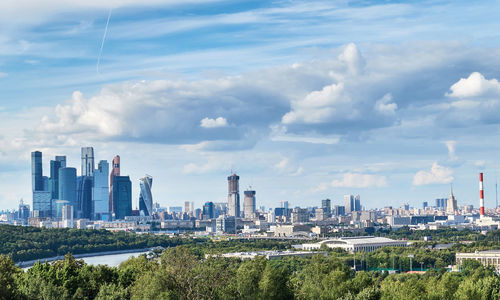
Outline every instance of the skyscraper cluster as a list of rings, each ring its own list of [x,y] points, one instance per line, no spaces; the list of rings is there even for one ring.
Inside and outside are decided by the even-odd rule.
[[[43,176],[42,152],[38,151],[31,152],[32,168],[33,210],[33,217],[59,219],[70,218],[100,220],[122,219],[126,216],[132,215],[132,201],[130,176],[120,176],[120,156],[115,156],[112,162],[112,169],[110,174],[108,161],[100,160],[96,167],[93,147],[82,147],[81,152],[81,166],[80,175],[77,177],[77,168],[66,166],[66,156],[56,156],[54,160],[50,160],[50,177]],[[149,190],[146,186],[143,191],[141,180],[141,197],[146,198],[144,208],[150,213],[152,206],[151,186],[152,178],[146,179]]]
[[[255,218],[256,206],[256,191],[250,188],[244,192],[243,215],[241,213],[240,202],[239,185],[239,181],[240,177],[234,173],[228,177],[228,206],[227,204],[228,212],[228,216],[232,216],[237,218],[242,217],[249,219]]]

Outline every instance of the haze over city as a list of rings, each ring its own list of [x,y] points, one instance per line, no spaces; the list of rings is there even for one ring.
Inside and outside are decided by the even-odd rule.
[[[257,192],[257,206],[276,207],[285,199],[292,206],[315,206],[321,199],[330,198],[333,204],[343,204],[343,194],[361,195],[364,207],[371,208],[407,203],[420,207],[422,202],[448,197],[451,183],[459,204],[478,204],[478,171],[485,174],[485,206],[494,207],[495,184],[498,174],[500,90],[500,40],[498,36],[498,2],[443,1],[438,3],[419,2],[403,3],[380,1],[310,2],[302,1],[141,1],[72,1],[68,3],[52,0],[26,6],[24,1],[2,1],[0,7],[0,209],[16,208],[21,198],[30,203],[32,198],[30,152],[43,151],[45,173],[53,156],[67,155],[67,165],[79,168],[81,147],[94,146],[96,160],[110,160],[120,154],[122,173],[131,176],[134,208],[139,196],[139,179],[150,173],[154,178],[154,200],[163,206],[180,205],[191,200],[198,208],[206,201],[227,202],[227,177],[233,169],[240,177],[241,190],[251,185]]]

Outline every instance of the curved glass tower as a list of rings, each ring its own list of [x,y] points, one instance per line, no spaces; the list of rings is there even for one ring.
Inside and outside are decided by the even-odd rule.
[[[147,175],[144,177],[139,179],[140,183],[140,189],[139,206],[139,210],[144,213],[145,216],[151,216],[152,214],[153,205],[152,192],[151,194],[152,182],[153,178],[149,175]]]

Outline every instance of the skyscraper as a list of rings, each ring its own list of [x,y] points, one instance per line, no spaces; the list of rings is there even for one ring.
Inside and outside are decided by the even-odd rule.
[[[360,196],[361,195],[357,195],[354,199],[354,211],[361,211]]]
[[[113,158],[112,163],[112,169],[110,175],[109,183],[110,187],[109,192],[109,211],[110,213],[114,213],[113,200],[113,187],[114,177],[119,176],[120,176],[120,157],[121,156],[117,155]]]
[[[109,166],[108,162],[105,160],[101,160],[98,164],[98,168],[94,172],[93,176],[94,180],[93,192],[93,218],[96,220],[110,220],[109,201],[109,184],[108,180]]]
[[[124,219],[125,216],[132,216],[132,201],[131,188],[132,184],[129,176],[114,176],[113,180],[112,191],[112,203],[114,218],[117,219]]]
[[[60,162],[62,168],[65,168],[66,166],[66,156],[55,156],[55,160]]]
[[[240,177],[235,174],[231,174],[227,179],[228,179],[228,214],[229,216],[240,217],[240,205],[239,184],[239,178]]]
[[[329,199],[326,199],[322,200],[322,208],[324,212],[328,215],[331,214],[331,200]]]
[[[447,201],[447,203],[446,212],[449,214],[455,214],[457,210],[457,201],[453,194],[453,190],[451,187],[450,194],[450,195]]]
[[[151,216],[153,212],[153,204],[152,193],[151,191],[153,178],[149,175],[145,175],[145,177],[139,179],[140,187],[139,208],[140,212],[143,212],[145,216]]]
[[[255,197],[256,191],[254,190],[248,190],[244,191],[244,204],[243,202],[244,210],[244,217],[248,219],[253,219],[255,216],[256,205],[256,201]]]
[[[94,168],[95,168],[94,159],[94,151],[93,147],[82,147],[81,150],[81,176],[93,176]]]
[[[93,176],[78,176],[76,181],[77,193],[77,204],[73,207],[76,218],[84,218],[88,219],[92,218],[93,213],[92,212],[92,196],[93,180]]]
[[[203,208],[202,219],[205,220],[211,219],[215,217],[214,208],[214,203],[212,202],[206,202],[203,206]]]
[[[78,206],[77,205],[76,184],[76,168],[69,167],[65,168],[59,168],[59,185],[58,200],[64,200],[69,201],[70,205],[74,207]]]
[[[38,151],[33,151],[35,152],[31,152],[31,158],[32,180],[32,190],[35,191],[43,191],[43,184],[44,186],[43,179],[42,158],[42,152]]]
[[[345,205],[344,204],[345,209],[345,213],[347,214],[352,212],[355,211],[355,207],[354,196],[352,195],[344,195],[344,199]]]
[[[58,199],[59,183],[59,170],[62,166],[61,165],[61,161],[55,160],[51,160],[50,163],[50,185],[49,183],[52,199]]]

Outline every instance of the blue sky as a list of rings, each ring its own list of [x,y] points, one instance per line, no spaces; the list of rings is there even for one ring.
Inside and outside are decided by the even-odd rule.
[[[131,0],[96,1],[26,0],[0,2],[0,207],[15,208],[20,198],[31,201],[29,152],[43,150],[46,175],[49,159],[56,154],[66,154],[71,165],[79,166],[79,148],[94,145],[97,158],[111,160],[115,154],[121,155],[123,173],[131,175],[138,199],[138,179],[147,173],[152,175],[155,200],[166,207],[193,200],[198,207],[205,201],[226,201],[226,177],[233,168],[240,174],[242,190],[250,185],[257,190],[258,205],[273,207],[286,199],[294,206],[314,206],[327,197],[339,205],[346,193],[359,194],[365,207],[398,206],[405,202],[420,207],[422,202],[448,195],[451,182],[460,204],[477,203],[477,172],[485,171],[486,206],[494,205],[494,186],[499,167],[500,71],[499,3],[495,1],[289,1],[145,0],[139,5]],[[97,62],[109,13],[110,18],[99,66]]]

